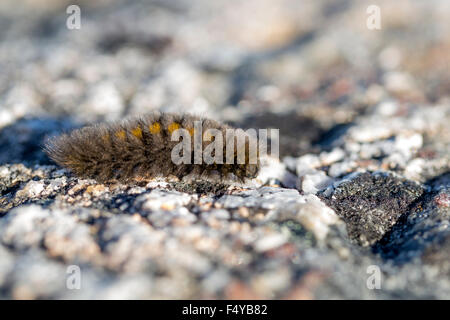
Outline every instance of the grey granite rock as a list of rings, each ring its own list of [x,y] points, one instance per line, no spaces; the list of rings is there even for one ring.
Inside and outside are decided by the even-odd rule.
[[[68,1],[24,1],[2,0],[0,6],[0,299],[347,299],[450,299],[449,254],[450,87],[448,79],[449,33],[449,7],[445,1],[433,0],[417,4],[413,1],[378,1],[382,14],[382,30],[367,30],[365,23],[367,4],[359,1],[248,0],[239,5],[226,0],[143,1],[139,0],[76,1],[82,10],[82,29],[69,30],[66,25]],[[244,128],[280,129],[280,159],[269,155],[261,159],[262,170],[256,179],[242,184],[229,184],[222,181],[185,182],[162,179],[134,184],[100,184],[93,180],[79,178],[52,163],[41,150],[45,138],[93,122],[115,120],[153,110],[196,113]],[[379,271],[381,288],[371,288],[372,271]],[[80,289],[72,289],[77,273],[81,275]]]
[[[371,245],[382,238],[397,222],[403,215],[407,215],[420,198],[424,192],[423,187],[416,183],[402,179],[386,173],[380,172],[374,173],[364,173],[353,176],[335,185],[330,197],[327,199],[330,206],[334,208],[339,216],[346,222],[350,238],[356,241],[361,245],[366,246]]]

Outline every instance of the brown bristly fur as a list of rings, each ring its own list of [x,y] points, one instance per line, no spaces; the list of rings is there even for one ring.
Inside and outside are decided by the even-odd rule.
[[[225,147],[225,130],[231,128],[218,122],[193,115],[155,112],[140,117],[109,124],[98,124],[77,129],[69,133],[48,140],[45,146],[45,151],[51,159],[60,165],[69,169],[78,176],[95,179],[99,182],[119,181],[124,182],[151,179],[157,177],[175,176],[181,178],[189,174],[202,179],[216,174],[222,179],[227,180],[232,173],[240,180],[255,177],[259,169],[259,164],[237,164],[236,158],[234,164],[185,164],[175,165],[170,158],[173,147],[180,141],[171,141],[171,132],[176,125],[180,128],[190,129],[194,128],[194,121],[202,121],[203,132],[210,128],[221,130],[223,134]],[[210,144],[203,141],[203,148]]]

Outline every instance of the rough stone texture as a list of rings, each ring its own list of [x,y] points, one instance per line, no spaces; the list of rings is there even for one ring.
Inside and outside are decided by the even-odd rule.
[[[328,202],[335,209],[337,213],[346,223],[350,238],[357,241],[361,245],[365,246],[373,244],[384,236],[397,222],[404,214],[409,214],[413,205],[418,201],[423,193],[423,188],[418,184],[411,181],[406,181],[385,173],[362,173],[344,180],[334,187],[333,190],[327,190],[325,193],[331,192],[331,197]]]
[[[127,0],[77,1],[82,10],[82,29],[66,29],[66,8],[72,1],[27,0],[22,1],[2,0],[0,8],[0,298],[109,299],[213,299],[315,299],[449,299],[450,187],[450,82],[447,63],[450,52],[450,8],[447,1],[377,1],[382,13],[382,30],[368,30],[365,23],[367,6],[374,3],[363,1],[248,0],[239,4],[225,0],[131,1]],[[220,181],[192,183],[161,179],[136,185],[104,184],[78,178],[51,162],[40,149],[45,138],[85,124],[118,119],[154,110],[195,113],[243,127],[280,129],[280,159],[264,157],[260,176],[247,184],[230,186]],[[367,285],[369,265],[381,268],[381,289],[371,290]],[[80,267],[82,279],[80,290],[71,290],[66,285],[72,266]]]
[[[411,209],[408,216],[403,219],[379,242],[375,248],[384,257],[392,260],[399,264],[405,264],[417,257],[424,255],[423,259],[425,263],[431,263],[443,268],[447,268],[448,262],[448,243],[450,220],[450,207],[449,203],[450,187],[450,174],[447,173],[429,182],[429,191],[422,201]]]

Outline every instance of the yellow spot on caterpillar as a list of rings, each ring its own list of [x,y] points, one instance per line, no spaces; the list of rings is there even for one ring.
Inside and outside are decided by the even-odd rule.
[[[142,130],[139,126],[134,129],[130,131],[132,132],[130,133],[134,134],[132,135],[139,139],[142,139],[143,135],[142,134]]]
[[[188,130],[190,135],[193,136],[195,132],[195,129],[193,128],[189,128]]]
[[[157,122],[153,123],[153,124],[149,126],[149,129],[152,134],[158,134],[160,131],[161,126],[160,125],[158,122]]]
[[[121,130],[115,133],[116,137],[120,139],[121,140],[125,140],[126,136],[126,134],[124,130]]]
[[[108,143],[110,138],[110,135],[109,134],[105,134],[101,137],[104,143]]]
[[[173,122],[175,123],[171,123],[168,127],[168,130],[170,134],[176,130],[180,128],[180,124]]]

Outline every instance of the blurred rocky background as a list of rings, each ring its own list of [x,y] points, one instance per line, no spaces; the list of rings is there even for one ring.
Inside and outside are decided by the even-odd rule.
[[[248,0],[244,1],[214,0],[127,1],[5,0],[0,2],[0,293],[1,299],[71,298],[206,299],[373,299],[450,298],[450,67],[450,3],[446,0],[353,1],[349,0]],[[266,159],[260,175],[252,185],[224,189],[211,185],[192,185],[157,180],[146,185],[104,185],[74,177],[71,173],[56,166],[41,152],[44,138],[93,122],[116,120],[154,110],[191,112],[242,127],[280,129],[280,159]],[[78,5],[81,10],[81,28],[70,30],[66,25],[68,5]],[[381,30],[370,30],[367,26],[369,5],[380,7]],[[74,264],[81,273],[81,289],[68,286]]]

